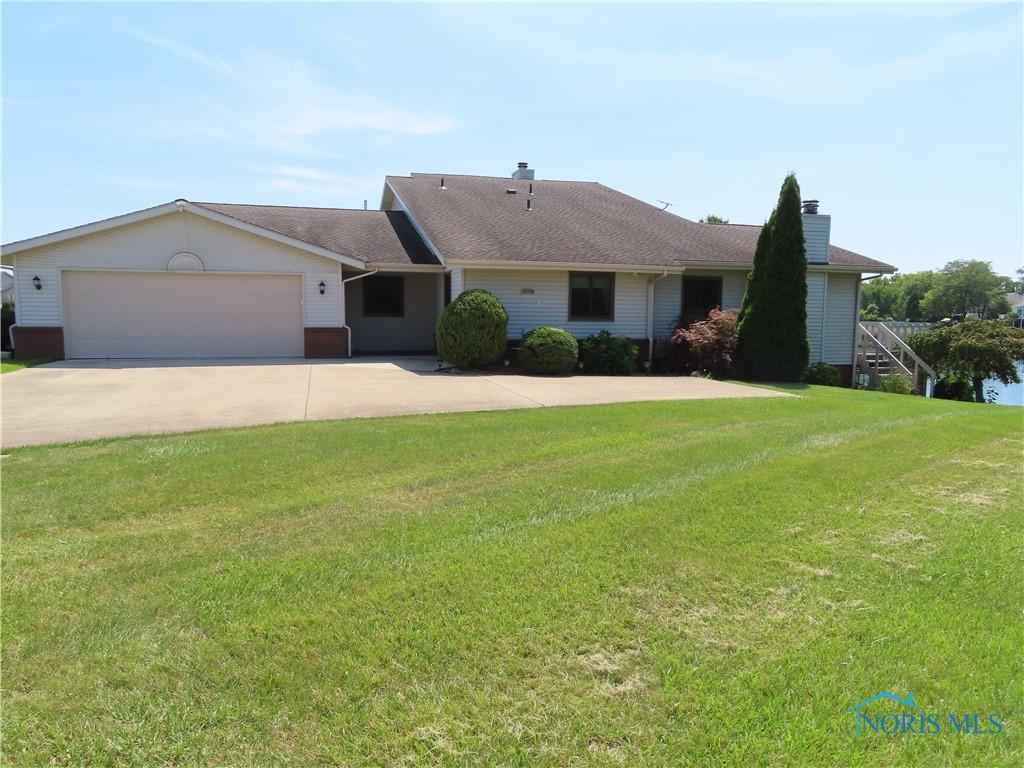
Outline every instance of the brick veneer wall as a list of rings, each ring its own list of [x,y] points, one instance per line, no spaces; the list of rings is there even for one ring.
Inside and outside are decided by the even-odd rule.
[[[343,358],[348,357],[348,329],[336,327],[311,328],[307,326],[304,330],[304,354],[306,358]]]
[[[16,325],[13,329],[14,351],[14,357],[22,359],[36,357],[43,357],[58,360],[64,360],[63,327],[21,326]]]

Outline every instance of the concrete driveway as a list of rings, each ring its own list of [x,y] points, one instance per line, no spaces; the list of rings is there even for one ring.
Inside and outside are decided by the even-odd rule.
[[[787,396],[774,392],[741,385],[687,377],[608,377],[584,376],[549,378],[523,376],[435,373],[436,358],[409,357],[405,358],[358,358],[342,361],[274,360],[174,361],[66,361],[21,370],[0,376],[2,403],[1,445],[7,447],[139,434],[162,433],[296,421],[405,414],[506,409],[651,400]]]

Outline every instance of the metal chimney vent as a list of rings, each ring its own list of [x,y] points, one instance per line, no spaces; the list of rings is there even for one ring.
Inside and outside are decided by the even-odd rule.
[[[517,180],[534,180],[534,170],[529,168],[527,162],[517,162],[517,169],[512,174],[512,179]]]
[[[802,201],[802,212],[806,214],[818,214],[819,208],[819,200],[813,199]]]

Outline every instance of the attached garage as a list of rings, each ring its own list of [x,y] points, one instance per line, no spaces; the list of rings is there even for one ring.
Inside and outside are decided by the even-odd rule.
[[[65,354],[70,358],[216,358],[301,357],[304,353],[301,275],[278,275],[64,270],[61,276],[63,298]]]
[[[409,268],[409,298],[400,318],[390,315],[379,322],[396,349],[433,347],[432,330],[441,296],[438,290],[443,269],[403,212],[206,203],[178,201],[2,246],[2,262],[15,268],[16,323],[11,332],[16,357],[96,359],[341,358],[352,353],[351,328],[347,323],[346,286],[379,271],[400,274]],[[380,343],[368,327],[366,349]]]

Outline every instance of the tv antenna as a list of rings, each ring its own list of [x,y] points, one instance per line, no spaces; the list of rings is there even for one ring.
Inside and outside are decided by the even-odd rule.
[[[663,205],[662,210],[666,210],[673,205],[672,203],[665,201],[661,200],[657,200],[657,202],[662,204]]]

